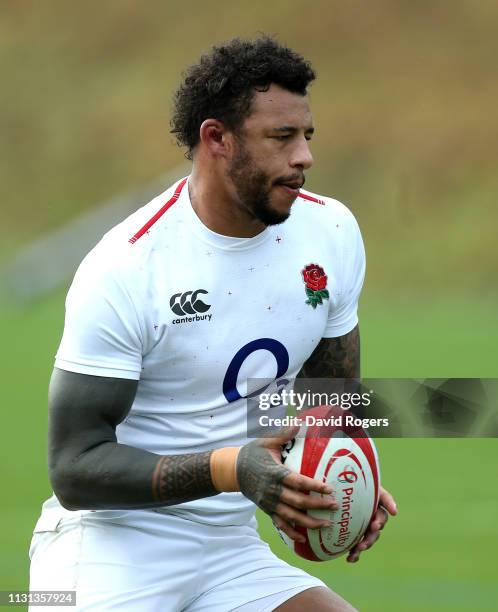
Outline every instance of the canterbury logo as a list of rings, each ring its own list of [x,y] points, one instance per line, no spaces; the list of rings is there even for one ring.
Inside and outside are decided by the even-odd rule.
[[[205,303],[200,299],[198,298],[199,294],[203,294],[207,295],[207,291],[203,289],[199,289],[195,291],[189,291],[182,293],[177,293],[172,296],[170,300],[170,307],[173,312],[179,316],[188,315],[188,314],[193,315],[199,313],[204,313],[208,311],[211,306]]]

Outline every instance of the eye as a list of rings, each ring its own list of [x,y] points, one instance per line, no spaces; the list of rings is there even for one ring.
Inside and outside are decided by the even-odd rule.
[[[279,135],[272,137],[275,139],[280,141],[284,141],[290,139],[291,137],[291,135],[290,134],[287,134],[283,135]]]

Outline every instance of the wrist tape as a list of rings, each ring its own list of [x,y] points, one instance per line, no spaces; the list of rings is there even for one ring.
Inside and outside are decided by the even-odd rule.
[[[210,459],[210,463],[211,479],[216,490],[220,492],[231,492],[240,491],[236,473],[237,459],[241,447],[225,447],[223,448],[214,450],[211,454]]]

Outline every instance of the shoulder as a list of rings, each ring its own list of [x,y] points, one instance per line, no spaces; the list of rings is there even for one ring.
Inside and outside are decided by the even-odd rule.
[[[314,193],[310,191],[301,189],[300,193],[293,206],[291,219],[293,215],[300,224],[309,224],[312,226],[319,224],[320,229],[327,231],[331,228],[341,227],[347,230],[359,233],[359,227],[353,212],[344,204],[338,200],[329,196]]]
[[[176,214],[178,209],[175,205],[186,183],[186,179],[181,179],[141,207],[104,235],[101,241],[100,246],[111,246],[118,249],[120,253],[125,252],[138,255],[147,250],[147,246],[153,246],[161,238],[161,231]],[[129,249],[130,245],[134,248]]]
[[[166,222],[175,214],[174,209],[169,210],[178,198],[176,194],[181,181],[179,181],[141,207],[107,232],[83,260],[75,276],[89,276],[95,279],[130,279],[132,283],[148,266],[158,243],[165,239],[163,230]]]

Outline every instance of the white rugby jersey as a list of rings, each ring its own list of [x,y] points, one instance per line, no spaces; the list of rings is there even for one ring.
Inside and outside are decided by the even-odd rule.
[[[193,211],[188,192],[188,179],[183,179],[107,233],[81,263],[67,296],[65,326],[55,363],[56,367],[76,373],[139,380],[137,394],[129,415],[117,428],[117,441],[160,454],[190,453],[246,444],[246,380],[252,378],[295,377],[322,337],[336,337],[348,333],[357,323],[357,304],[364,277],[365,257],[359,228],[351,212],[338,201],[302,190],[292,207],[291,216],[282,224],[269,227],[253,238],[237,238],[217,234],[206,227]],[[256,506],[240,493],[227,493],[158,510],[202,522],[221,524],[241,524],[251,519]],[[47,509],[60,507],[54,496],[46,504]]]

